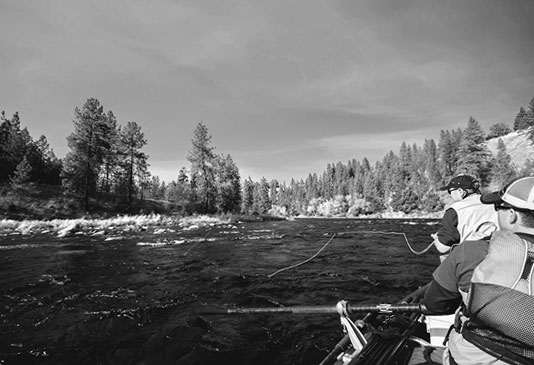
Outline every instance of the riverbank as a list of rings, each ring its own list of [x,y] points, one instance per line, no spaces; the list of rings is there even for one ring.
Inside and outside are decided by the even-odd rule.
[[[108,235],[112,233],[121,233],[152,230],[156,233],[163,231],[168,227],[179,227],[185,230],[191,230],[204,227],[245,222],[257,222],[277,220],[310,219],[429,219],[439,219],[442,213],[420,214],[409,214],[388,212],[357,217],[317,217],[313,216],[283,217],[265,215],[261,216],[231,215],[196,215],[185,217],[158,214],[140,215],[123,215],[107,218],[86,218],[39,220],[22,220],[4,219],[0,220],[0,235],[19,235],[48,234],[63,237],[76,234],[101,235]]]
[[[33,220],[23,220],[21,221],[6,219],[0,221],[0,233],[7,234],[52,234],[62,237],[80,232],[98,235],[105,235],[114,232],[147,231],[149,228],[171,226],[177,226],[188,229],[193,229],[199,227],[229,223],[231,218],[205,216],[177,217],[154,214],[150,215],[137,215],[129,216],[125,215],[104,219],[83,218],[73,219]]]

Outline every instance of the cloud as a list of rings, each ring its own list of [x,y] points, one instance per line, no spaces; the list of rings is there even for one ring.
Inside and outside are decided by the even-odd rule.
[[[2,58],[0,98],[8,115],[18,110],[33,136],[45,134],[58,155],[65,155],[67,135],[71,133],[74,110],[91,97],[98,98],[106,110],[112,110],[121,124],[131,120],[141,125],[148,140],[146,150],[152,165],[166,175],[171,167],[163,161],[185,159],[195,125],[202,120],[208,127],[217,153],[228,153],[254,176],[277,178],[323,170],[326,162],[344,161],[361,156],[384,156],[390,149],[397,150],[403,140],[423,143],[424,138],[439,138],[439,130],[463,127],[472,115],[487,129],[495,122],[512,122],[520,106],[528,104],[534,93],[534,22],[534,7],[531,0],[517,0],[512,3],[497,0],[447,1],[281,1],[248,2],[207,0],[192,2],[156,0],[148,4],[139,0],[34,2],[22,0],[0,5],[0,54]]]

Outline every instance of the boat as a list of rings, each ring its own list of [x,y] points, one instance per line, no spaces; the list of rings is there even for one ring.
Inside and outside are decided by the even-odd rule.
[[[261,307],[257,308],[202,308],[198,311],[203,314],[236,314],[269,313],[316,314],[338,314],[345,333],[343,337],[318,365],[406,365],[441,364],[444,347],[443,340],[451,322],[445,321],[446,325],[433,333],[429,328],[430,318],[443,316],[430,316],[421,302],[430,283],[423,286],[418,288],[396,304],[360,305],[353,305],[343,300],[332,306]],[[352,320],[352,315],[358,318]]]
[[[339,311],[341,320],[346,334],[335,346],[319,365],[381,365],[440,364],[444,348],[443,342],[437,342],[443,339],[441,331],[436,331],[434,335],[428,330],[429,318],[437,316],[426,316],[426,309],[420,304],[429,285],[427,284],[411,293],[396,305],[383,304],[375,306],[361,318],[354,321],[349,318],[350,312],[354,312],[354,307]],[[431,335],[441,337],[437,339],[431,339]]]

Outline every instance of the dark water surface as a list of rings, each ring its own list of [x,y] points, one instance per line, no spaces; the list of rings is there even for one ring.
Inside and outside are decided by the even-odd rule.
[[[187,230],[172,228],[156,234],[153,227],[144,232],[115,233],[105,235],[78,235],[60,238],[48,234],[28,236],[5,235],[0,238],[0,364],[316,364],[323,358],[343,335],[339,319],[334,315],[257,314],[229,315],[198,315],[195,309],[206,306],[231,307],[237,306],[252,307],[334,305],[341,299],[363,304],[396,302],[417,287],[428,282],[439,260],[435,251],[417,257],[410,252],[401,233],[405,233],[415,249],[423,249],[430,241],[429,235],[437,230],[435,220],[324,220],[304,219],[292,221],[242,223]],[[273,272],[309,259],[333,236],[337,235],[318,256],[305,264],[269,277]]]

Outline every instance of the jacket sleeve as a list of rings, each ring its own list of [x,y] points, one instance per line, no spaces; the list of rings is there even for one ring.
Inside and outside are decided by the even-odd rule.
[[[441,226],[437,233],[438,238],[440,243],[447,246],[452,246],[452,245],[460,242],[460,234],[458,230],[458,217],[457,213],[454,209],[450,208],[446,210],[444,215],[441,221]]]
[[[462,299],[461,295],[457,292],[452,292],[444,288],[433,279],[430,286],[427,290],[425,296],[423,300],[423,305],[425,305],[428,312],[428,314],[450,314],[454,313],[461,303]]]

